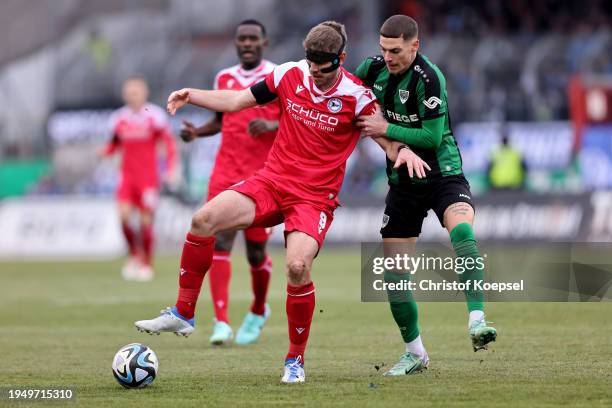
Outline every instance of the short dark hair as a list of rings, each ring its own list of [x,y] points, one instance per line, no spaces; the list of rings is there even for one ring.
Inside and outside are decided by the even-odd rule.
[[[389,38],[403,38],[404,40],[408,40],[418,37],[418,23],[412,18],[405,15],[393,15],[386,20],[382,25],[380,29],[380,35]]]
[[[254,19],[248,19],[241,21],[236,27],[236,31],[240,26],[245,25],[255,25],[260,27],[262,34],[265,39],[266,35],[266,29],[264,25],[259,21]]]

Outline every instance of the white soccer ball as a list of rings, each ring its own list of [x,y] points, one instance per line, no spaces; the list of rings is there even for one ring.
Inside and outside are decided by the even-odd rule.
[[[156,377],[159,365],[157,357],[153,350],[142,344],[136,343],[132,343],[121,348],[116,354],[113,360],[112,367],[113,375],[120,385],[126,388],[139,388],[144,387],[152,383]]]

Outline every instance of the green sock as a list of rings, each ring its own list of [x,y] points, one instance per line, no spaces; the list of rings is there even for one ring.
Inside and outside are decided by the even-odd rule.
[[[465,272],[459,275],[459,280],[463,283],[469,281],[484,280],[484,269],[476,259],[480,257],[473,231],[470,223],[460,223],[450,233],[450,238],[457,257],[467,259],[474,258],[473,267],[465,268]],[[479,290],[473,290],[473,282],[471,288],[465,292],[468,310],[470,312],[476,310],[484,310],[484,294]]]
[[[419,336],[418,319],[418,307],[414,299],[411,291],[406,290],[404,291],[387,291],[391,311],[395,321],[399,328],[403,339],[406,343],[411,342]],[[391,282],[395,283],[409,279],[409,275],[405,274],[401,275],[387,270],[384,275],[385,282]]]

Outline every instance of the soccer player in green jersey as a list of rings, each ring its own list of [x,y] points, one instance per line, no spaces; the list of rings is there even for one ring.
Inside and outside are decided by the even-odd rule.
[[[480,257],[472,227],[474,219],[474,205],[468,182],[463,175],[461,156],[452,131],[447,102],[445,79],[439,68],[419,52],[418,26],[415,20],[405,15],[395,15],[385,20],[380,30],[380,48],[383,55],[366,58],[355,73],[367,86],[371,87],[381,106],[382,112],[360,119],[359,123],[365,134],[374,138],[386,137],[404,144],[395,165],[387,158],[387,171],[390,188],[387,197],[381,232],[385,246],[396,244],[414,247],[428,210],[433,209],[443,227],[447,229],[457,257],[474,258],[469,264],[474,266],[458,276],[461,282],[484,280],[483,263],[474,261]],[[419,333],[417,305],[410,292],[389,293],[390,308],[406,345],[406,352],[386,375],[404,375],[419,371],[428,366],[428,357]],[[498,332],[485,321],[482,291],[468,290],[466,296],[469,315],[468,327],[474,350],[484,349],[489,342],[495,341]],[[402,161],[402,153],[408,148],[425,160],[431,169],[424,180],[410,177],[405,166],[397,167]],[[384,278],[389,281],[402,279],[401,275],[387,270]]]

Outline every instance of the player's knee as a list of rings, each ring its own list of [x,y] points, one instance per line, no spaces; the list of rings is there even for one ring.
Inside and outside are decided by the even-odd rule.
[[[130,219],[129,214],[125,215],[124,214],[120,214],[120,222],[123,224],[128,224],[130,223]]]
[[[250,266],[255,267],[259,266],[264,262],[265,258],[265,252],[264,248],[258,248],[248,247],[247,250],[247,259]]]
[[[129,211],[124,209],[120,209],[119,212],[119,217],[121,222],[124,223],[129,223],[130,219],[130,213]]]
[[[196,212],[192,218],[191,228],[191,232],[197,235],[202,236],[211,236],[215,234],[214,226],[214,217],[211,211],[205,208],[202,208]]]
[[[230,252],[232,248],[232,242],[222,237],[216,236],[215,244],[214,248],[216,252],[217,251]]]
[[[148,214],[142,214],[141,218],[140,216],[141,225],[144,227],[148,227],[152,226],[153,222],[153,217],[151,213],[146,213]]]
[[[308,279],[308,269],[304,260],[300,259],[296,259],[294,260],[290,260],[287,264],[287,275],[289,283],[293,285],[301,285],[305,283]]]

